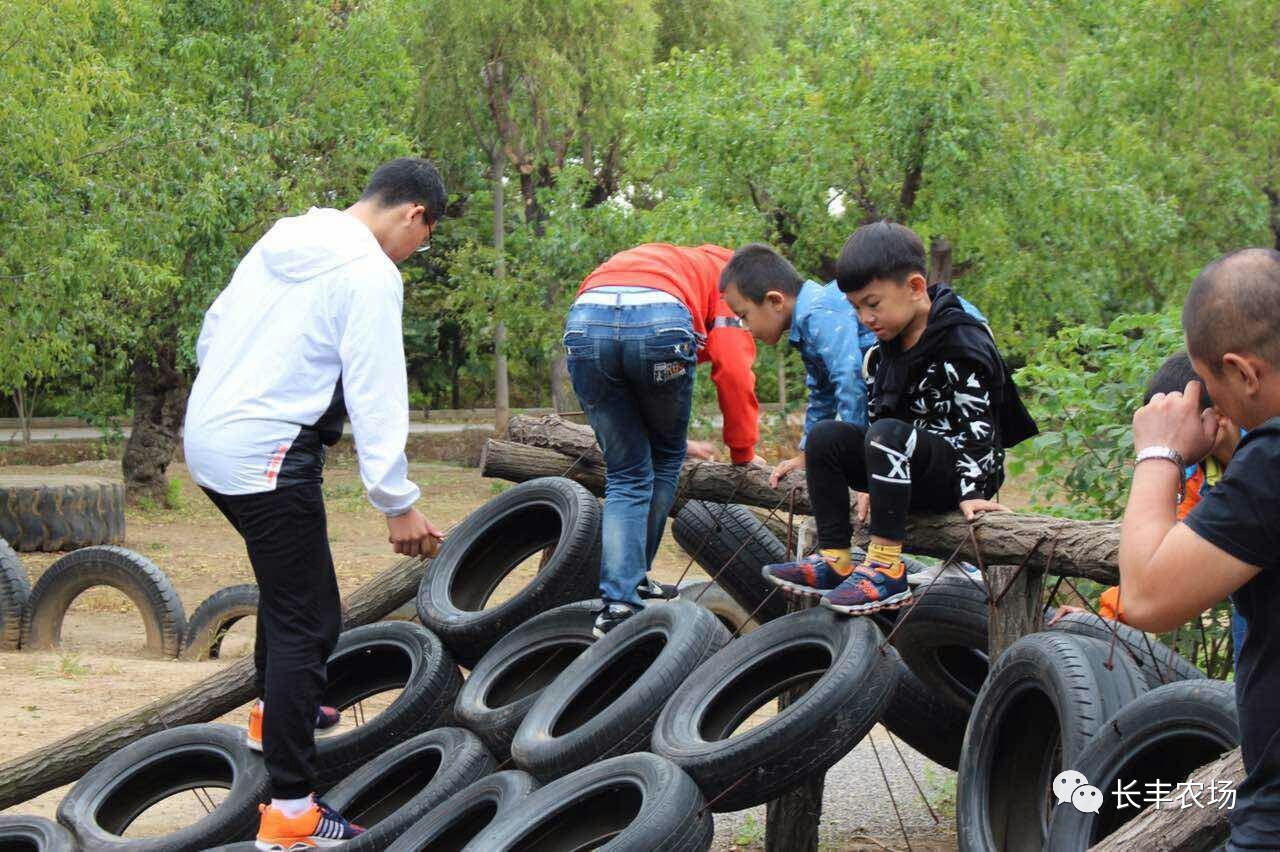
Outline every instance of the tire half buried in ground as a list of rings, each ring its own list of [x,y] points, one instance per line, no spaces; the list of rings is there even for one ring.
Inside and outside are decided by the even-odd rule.
[[[452,531],[425,572],[416,598],[421,623],[437,632],[463,666],[472,666],[504,635],[533,616],[565,603],[587,599],[598,595],[601,536],[601,508],[596,498],[579,484],[563,477],[544,477],[517,485],[477,509]],[[490,608],[485,608],[500,583],[527,558],[542,551],[544,557],[534,577],[510,598]]]
[[[17,554],[4,539],[0,537],[0,650],[14,650],[19,649],[25,610],[30,592],[30,584],[24,567]]]
[[[220,589],[200,604],[190,617],[182,655],[183,659],[196,660],[216,659],[220,655],[222,643],[228,631],[239,621],[248,617],[256,617],[259,604],[259,591],[256,584],[241,584]]]
[[[414,736],[380,754],[331,789],[324,800],[350,821],[367,829],[358,837],[342,846],[351,852],[385,849],[414,822],[470,784],[493,771],[497,763],[474,734],[459,728],[445,727]]]
[[[673,761],[692,777],[717,811],[735,811],[768,801],[810,776],[826,770],[852,749],[878,721],[895,686],[898,653],[889,645],[880,650],[884,635],[871,619],[842,617],[817,606],[767,623],[747,636],[730,643],[695,670],[667,701],[654,730],[652,751]],[[758,711],[788,690],[804,690],[786,709],[745,731],[741,727]]]
[[[86,773],[72,788],[58,807],[58,821],[72,831],[82,849],[140,852],[179,852],[199,850],[252,837],[258,826],[257,804],[267,800],[267,773],[260,757],[246,748],[244,729],[220,724],[187,725],[151,734],[121,749]],[[187,790],[226,789],[226,797],[196,822],[156,837],[132,839],[123,835],[138,817],[153,805]]]
[[[696,784],[673,763],[653,754],[644,752],[619,756],[582,768],[536,791],[501,814],[464,848],[469,852],[571,852],[597,849],[610,852],[702,852],[710,847],[713,835],[712,817]]]
[[[648,749],[652,728],[664,704],[691,672],[729,641],[729,633],[711,612],[680,600],[651,604],[610,631],[575,660],[542,691],[518,728],[510,750],[516,765],[545,782],[609,757]]]
[[[957,839],[961,851],[1042,849],[1045,844],[1053,803],[1052,782],[1059,772],[1075,765],[1100,728],[1123,707],[1148,690],[1140,672],[1129,656],[1117,653],[1109,664],[1107,644],[1094,639],[1058,632],[1040,632],[1020,638],[1002,654],[979,693],[969,721],[957,777]]]
[[[424,627],[408,622],[382,622],[357,627],[342,633],[327,666],[327,684],[321,703],[344,711],[344,723],[337,732],[316,738],[317,772],[325,788],[342,779],[381,752],[417,734],[437,726],[445,720],[462,683],[462,674],[438,637]],[[378,714],[365,717],[355,706],[372,696],[400,689],[400,693]],[[356,727],[347,727],[348,720],[355,720]]]
[[[526,773],[518,770],[508,770],[485,776],[459,792],[429,812],[405,831],[389,848],[389,852],[459,852],[498,817],[503,816],[516,804],[538,788],[536,780]]]
[[[60,643],[62,626],[67,612],[76,597],[89,588],[109,585],[125,594],[139,609],[146,633],[146,647],[149,652],[163,657],[176,657],[180,653],[187,627],[184,611],[176,590],[164,572],[148,559],[130,550],[112,545],[81,548],[65,555],[49,566],[36,582],[29,597],[23,625],[23,647],[37,649],[54,647]]]
[[[535,616],[500,639],[475,665],[458,694],[454,709],[456,722],[477,734],[497,760],[506,760],[517,729],[543,689],[596,641],[592,629],[600,604],[598,599],[567,604]]]
[[[1191,679],[1160,686],[1131,702],[1112,717],[1098,732],[1070,768],[1080,771],[1090,784],[1104,792],[1102,807],[1097,814],[1080,811],[1069,803],[1059,804],[1054,808],[1047,849],[1051,852],[1084,852],[1141,812],[1148,800],[1149,784],[1164,782],[1169,799],[1176,803],[1175,788],[1194,771],[1239,744],[1239,725],[1233,684],[1205,679]],[[1134,793],[1132,802],[1136,807],[1118,808],[1117,782]],[[1205,791],[1195,801],[1206,803],[1211,791]],[[1189,808],[1193,804],[1187,793],[1182,793]]]

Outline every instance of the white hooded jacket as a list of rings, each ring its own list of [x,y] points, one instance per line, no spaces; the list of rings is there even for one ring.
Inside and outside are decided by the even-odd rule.
[[[342,433],[343,403],[353,428],[361,476],[371,503],[389,517],[406,512],[421,495],[407,477],[408,398],[401,321],[403,286],[400,274],[364,223],[338,210],[312,208],[306,215],[279,220],[241,261],[230,282],[207,311],[197,345],[198,374],[189,397],[183,435],[186,462],[197,484],[226,495],[259,493],[287,485],[320,481],[325,445],[334,443]]]

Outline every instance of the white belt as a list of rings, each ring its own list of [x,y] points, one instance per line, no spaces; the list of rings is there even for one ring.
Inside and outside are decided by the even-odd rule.
[[[575,304],[586,305],[631,306],[664,303],[681,303],[679,299],[664,291],[650,288],[628,287],[603,287],[588,290],[576,299]]]

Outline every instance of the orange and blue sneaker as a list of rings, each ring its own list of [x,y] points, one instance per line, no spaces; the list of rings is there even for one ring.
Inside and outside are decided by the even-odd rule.
[[[806,596],[817,598],[839,586],[848,575],[841,574],[834,569],[834,561],[816,552],[797,561],[769,564],[762,568],[763,577],[786,591]]]
[[[252,750],[262,752],[263,720],[263,702],[257,700],[251,708],[248,728],[246,736],[246,745]],[[341,713],[333,707],[320,706],[317,713],[316,731],[321,732],[331,729],[341,721]]]
[[[279,809],[267,804],[259,804],[260,824],[255,843],[256,848],[265,852],[282,852],[343,845],[363,833],[364,829],[349,822],[336,811],[317,799],[307,810],[292,819]]]
[[[864,615],[887,609],[896,609],[910,602],[913,593],[907,582],[907,571],[903,562],[899,561],[892,566],[876,562],[865,562],[855,567],[853,572],[840,585],[823,596],[821,602],[822,606],[847,615]]]

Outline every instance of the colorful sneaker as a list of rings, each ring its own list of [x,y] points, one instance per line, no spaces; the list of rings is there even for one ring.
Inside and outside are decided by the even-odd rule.
[[[637,586],[637,593],[642,600],[670,600],[678,597],[678,590],[675,586],[661,583],[650,578],[646,575],[645,579]]]
[[[593,626],[593,633],[596,638],[602,638],[609,632],[621,624],[637,612],[635,608],[628,604],[622,603],[610,603],[599,612]]]
[[[263,852],[284,852],[292,850],[339,846],[362,834],[364,829],[351,823],[321,801],[316,800],[308,810],[293,818],[287,817],[282,811],[267,804],[259,804],[260,824],[255,843],[257,849]]]
[[[844,582],[824,596],[821,601],[822,606],[847,615],[863,615],[886,609],[896,609],[911,601],[912,591],[907,582],[905,565],[900,560],[894,567],[874,562],[856,566],[854,571]]]
[[[246,745],[252,750],[262,752],[263,703],[259,701],[254,703],[250,711],[250,716],[246,738]],[[328,706],[321,706],[317,712],[316,731],[321,732],[331,729],[339,724],[341,717],[340,711]]]
[[[816,552],[800,560],[791,562],[765,565],[762,569],[762,575],[771,582],[787,591],[810,597],[820,597],[823,593],[837,588],[847,577],[835,571],[830,560]]]

